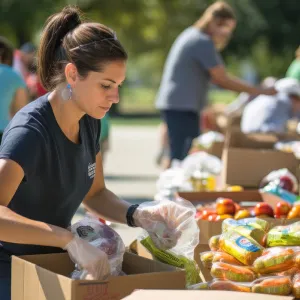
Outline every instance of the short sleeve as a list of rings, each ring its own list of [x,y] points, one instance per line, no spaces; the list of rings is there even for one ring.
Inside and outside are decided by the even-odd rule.
[[[213,42],[210,40],[206,40],[198,44],[197,45],[193,52],[197,61],[198,62],[207,70],[223,64],[222,58],[216,49]]]
[[[19,164],[22,168],[24,172],[25,176],[25,180],[36,172],[38,168],[41,156],[41,152],[43,151],[42,138],[38,132],[33,129],[22,127],[14,127],[5,132],[3,136],[2,141],[0,148],[0,159],[3,158],[12,160]]]

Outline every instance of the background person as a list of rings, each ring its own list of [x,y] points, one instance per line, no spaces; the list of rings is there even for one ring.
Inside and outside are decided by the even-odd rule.
[[[211,5],[207,9],[198,21],[192,26],[183,31],[175,41],[171,49],[166,61],[161,82],[156,101],[156,107],[161,111],[162,119],[167,125],[170,144],[170,162],[174,159],[180,160],[184,159],[190,148],[193,139],[200,134],[199,125],[199,115],[207,103],[207,95],[210,81],[224,88],[239,92],[246,92],[250,94],[262,94],[260,93],[272,94],[276,93],[274,89],[264,89],[250,85],[232,76],[227,73],[219,53],[227,44],[236,25],[236,19],[232,8],[224,2],[218,1]]]

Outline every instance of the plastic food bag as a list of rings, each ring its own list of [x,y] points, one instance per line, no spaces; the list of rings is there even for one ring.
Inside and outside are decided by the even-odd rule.
[[[267,249],[263,252],[262,256],[258,258],[255,260],[253,265],[255,269],[258,273],[264,274],[278,272],[285,271],[291,268],[295,265],[295,253],[293,249],[292,248],[280,247],[276,247],[268,249]]]
[[[243,226],[238,226],[232,229],[234,231],[246,237],[248,237],[252,238],[261,245],[265,244],[264,243],[265,234],[266,234],[262,229],[251,227],[253,226],[247,225],[241,225]]]
[[[204,152],[198,152],[187,156],[182,162],[181,166],[184,172],[186,177],[190,177],[197,171],[205,172],[212,175],[216,175],[215,176],[220,174],[222,169],[222,163],[220,159],[212,155],[210,155]]]
[[[185,269],[186,275],[186,282],[187,286],[193,285],[200,282],[200,279],[198,267],[195,261],[191,259],[189,259],[184,256],[175,254],[170,251],[161,250],[157,248],[153,242],[150,237],[147,237],[143,239],[142,238],[141,243],[149,252],[153,254],[155,258],[164,263],[180,268]]]
[[[223,142],[225,138],[224,139],[224,135],[218,132],[213,131],[209,131],[209,132],[203,134],[194,139],[192,147],[195,147],[201,150],[209,149],[212,145],[213,143],[218,142]]]
[[[270,227],[270,224],[265,220],[257,218],[244,218],[246,219],[235,220],[231,219],[227,219],[223,221],[222,226],[222,232],[226,232],[233,229],[238,226],[244,226],[246,225],[251,226],[255,228],[261,229],[267,233]]]
[[[143,228],[147,230],[139,239],[142,244],[159,260],[168,264],[185,269],[187,274],[187,285],[198,283],[200,280],[198,268],[196,263],[194,260],[194,251],[199,242],[199,228],[195,218],[196,212],[196,208],[189,202],[180,198],[178,198],[173,201],[165,200],[158,202],[146,202],[141,204],[139,208],[143,213],[142,217],[138,220],[143,223]],[[174,244],[174,239],[168,234],[171,230],[175,236],[179,237],[176,244]],[[168,220],[168,224],[173,228],[166,228],[164,220]]]
[[[214,290],[230,291],[245,292],[251,292],[252,283],[245,283],[235,282],[228,280],[213,280],[213,281],[209,283],[209,289]]]
[[[262,188],[271,183],[273,183],[278,186],[282,187],[283,189],[288,190],[295,193],[298,191],[298,182],[296,178],[288,169],[285,168],[273,171],[263,178],[262,183],[261,181],[260,187]]]
[[[220,249],[226,252],[234,257],[239,261],[248,266],[252,265],[256,258],[262,255],[264,248],[254,240],[249,237],[245,237],[234,231],[227,231],[221,235],[220,240]]]
[[[292,224],[285,226],[277,226],[272,229],[271,229],[267,235],[267,245],[268,247],[281,246],[296,246],[300,245],[300,222],[296,222]]]
[[[223,279],[229,280],[237,282],[250,282],[256,279],[257,276],[254,271],[252,271],[249,267],[243,266],[238,266],[220,262],[216,262],[218,263],[213,263],[211,270],[211,274],[214,278]]]
[[[71,226],[71,232],[80,238],[85,240],[94,246],[100,249],[107,254],[111,270],[111,275],[116,276],[120,274],[122,270],[122,266],[123,258],[125,251],[125,246],[120,236],[112,229],[108,226],[102,223],[96,218],[90,215],[86,215],[83,219]],[[88,277],[88,273],[84,270],[76,269],[72,274],[72,279],[84,279]]]
[[[219,248],[219,243],[220,235],[215,235],[217,236],[212,236],[209,240],[209,246],[212,251],[217,251]]]
[[[292,286],[293,284],[292,288],[292,291],[295,298],[300,298],[300,273],[299,273],[294,276]]]
[[[215,252],[213,258],[212,262],[221,262],[230,264],[235,265],[244,265],[240,262],[235,258],[231,255],[225,252]]]
[[[272,276],[268,277],[264,277],[257,280],[253,282],[252,291],[254,293],[261,293],[266,294],[281,295],[286,296],[291,294],[292,290],[292,283],[290,277],[286,276]]]
[[[208,268],[208,269],[212,267],[212,263],[214,258],[214,256],[216,252],[212,251],[205,251],[207,252],[200,253],[200,259],[204,267]]]
[[[200,282],[202,283],[198,283],[194,285],[189,286],[188,289],[191,290],[209,290],[210,288],[209,283],[207,282]]]

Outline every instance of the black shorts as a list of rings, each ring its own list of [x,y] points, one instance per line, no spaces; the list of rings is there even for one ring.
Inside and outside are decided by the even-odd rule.
[[[167,125],[170,144],[170,150],[171,160],[175,159],[182,160],[186,157],[190,149],[193,139],[200,135],[199,122],[199,115],[196,113],[191,111],[161,110],[162,117],[164,121]]]

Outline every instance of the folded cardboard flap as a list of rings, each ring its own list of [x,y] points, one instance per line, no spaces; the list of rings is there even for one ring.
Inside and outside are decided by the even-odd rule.
[[[154,290],[150,291],[144,290],[135,291],[135,292],[129,296],[124,299],[129,300],[141,300],[139,299],[148,300],[163,300],[167,299],[178,300],[186,299],[193,300],[225,300],[223,299],[238,300],[242,299],[245,300],[292,300],[294,297],[282,296],[275,296],[263,294],[257,294],[236,292],[224,291],[168,291]]]
[[[70,256],[66,253],[58,253],[56,254],[49,254],[31,255],[27,255],[21,256],[19,257],[26,261],[30,262],[45,269],[61,275],[68,276],[69,278],[70,274],[74,271],[75,266],[74,264],[69,257]]]

